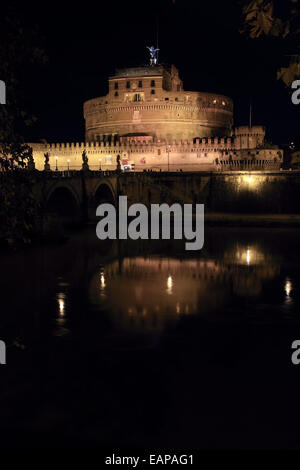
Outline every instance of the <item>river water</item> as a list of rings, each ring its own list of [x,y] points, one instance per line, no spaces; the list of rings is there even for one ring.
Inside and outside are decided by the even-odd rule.
[[[1,442],[4,446],[50,447],[54,446],[81,447],[113,446],[118,447],[201,449],[232,448],[299,447],[299,403],[300,367],[291,363],[292,342],[300,337],[299,318],[300,250],[298,229],[264,229],[210,228],[206,230],[204,248],[199,252],[186,252],[182,242],[162,241],[99,242],[92,227],[71,235],[67,243],[30,248],[22,252],[1,256],[1,295],[0,338],[7,344],[7,365],[1,366],[0,415]]]

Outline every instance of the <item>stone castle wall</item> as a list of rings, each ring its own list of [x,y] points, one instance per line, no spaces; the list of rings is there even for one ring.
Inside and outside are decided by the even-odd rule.
[[[101,99],[85,103],[84,112],[86,123],[86,139],[90,141],[105,140],[106,136],[133,134],[141,134],[169,140],[190,139],[198,137],[208,137],[218,135],[230,135],[232,126],[232,105],[225,97],[200,93],[182,93],[176,94],[180,96],[163,96],[148,100],[141,103],[134,103],[108,100],[106,105]],[[217,105],[213,104],[216,99]],[[222,102],[227,104],[222,106]]]
[[[123,136],[129,134],[140,134],[153,136],[158,139],[177,140],[181,139],[188,140],[198,137],[207,137],[219,135],[231,135],[233,120],[233,101],[226,96],[210,93],[184,91],[177,69],[173,66],[169,70],[165,67],[159,66],[157,67],[144,67],[117,71],[117,75],[109,78],[109,90],[106,96],[92,99],[84,103],[84,115],[86,126],[86,141],[106,140],[111,135]]]
[[[241,148],[240,138],[230,137],[214,138],[179,141],[154,141],[149,142],[133,141],[119,141],[115,143],[94,142],[80,143],[32,143],[34,161],[38,170],[44,170],[44,153],[49,152],[51,169],[68,170],[80,170],[82,166],[82,151],[86,151],[90,170],[112,170],[116,169],[118,155],[120,155],[120,164],[125,165],[130,165],[135,171],[152,170],[156,171],[168,169],[168,159],[170,171],[217,171],[221,169],[240,169],[246,165],[250,168],[266,169],[279,169],[283,156],[283,151],[278,149],[257,147],[247,148]],[[254,146],[256,141],[253,134],[251,142]]]

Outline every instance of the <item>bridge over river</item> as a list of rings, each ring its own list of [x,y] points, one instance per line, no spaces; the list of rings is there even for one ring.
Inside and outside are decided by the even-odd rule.
[[[149,171],[135,173],[131,172],[103,171],[54,171],[44,172],[34,171],[35,184],[34,189],[36,198],[45,211],[58,214],[76,219],[87,220],[95,218],[96,207],[103,202],[110,202],[116,205],[119,195],[127,195],[129,204],[139,202],[148,206],[152,203],[199,203],[204,203],[206,212],[251,213],[299,213],[300,187],[300,171],[256,171],[200,172],[153,172]]]

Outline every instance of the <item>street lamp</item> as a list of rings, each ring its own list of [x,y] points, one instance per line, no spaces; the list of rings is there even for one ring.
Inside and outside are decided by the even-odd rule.
[[[168,155],[168,173],[169,171],[169,155],[171,151],[171,147],[172,146],[168,145],[167,144],[166,151]]]
[[[55,157],[56,161],[56,172],[58,169],[58,156]]]

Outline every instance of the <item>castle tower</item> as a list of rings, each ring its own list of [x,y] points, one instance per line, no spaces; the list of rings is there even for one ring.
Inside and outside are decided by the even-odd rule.
[[[106,96],[92,99],[84,102],[84,112],[86,135],[86,141],[94,141],[111,140],[116,136],[125,138],[139,137],[170,141],[177,140],[190,140],[198,137],[223,136],[231,135],[233,119],[233,104],[231,99],[225,96],[211,93],[184,91],[182,81],[175,66],[157,65],[116,70],[115,75],[109,78],[109,90]]]
[[[264,142],[265,134],[265,130],[264,126],[240,126],[236,127],[234,131],[235,137],[236,148],[241,149],[253,149],[261,146]]]

